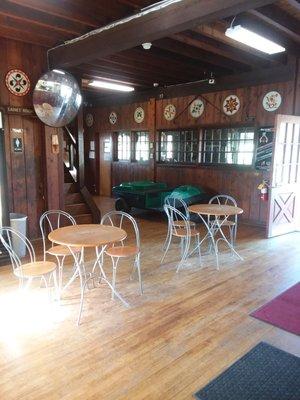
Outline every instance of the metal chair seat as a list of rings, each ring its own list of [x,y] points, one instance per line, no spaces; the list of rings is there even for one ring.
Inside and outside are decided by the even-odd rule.
[[[185,226],[186,222],[181,220],[176,220],[178,221],[174,221],[173,224],[173,225],[177,227],[181,227]],[[187,221],[187,222],[192,229],[194,229],[196,227],[196,223],[192,221]]]
[[[127,257],[134,256],[138,254],[140,250],[139,249],[137,246],[130,246],[125,245],[123,246],[117,246],[111,247],[106,250],[106,254],[112,257],[118,257],[122,258],[123,257]]]
[[[49,248],[46,252],[47,254],[60,257],[71,256],[72,254],[67,246],[59,245]],[[79,253],[81,252],[81,248],[72,248],[73,253]]]
[[[180,228],[172,231],[172,235],[174,236],[181,237],[185,237],[187,236],[194,237],[200,234],[199,230],[193,229],[188,232],[186,229],[182,228]]]
[[[14,269],[14,273],[17,277],[22,278],[29,278],[40,277],[46,274],[48,274],[55,271],[57,267],[57,265],[53,262],[44,261],[40,261],[38,262],[34,262],[28,263]]]

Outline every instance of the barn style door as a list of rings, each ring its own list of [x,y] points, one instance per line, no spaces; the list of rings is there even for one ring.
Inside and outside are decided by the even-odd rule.
[[[269,197],[269,213],[267,235],[271,237],[296,231],[300,225],[300,144],[300,117],[288,115],[277,115],[275,126],[275,136],[273,144],[273,158]]]

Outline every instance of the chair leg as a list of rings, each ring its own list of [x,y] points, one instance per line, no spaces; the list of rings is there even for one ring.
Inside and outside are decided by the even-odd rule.
[[[143,288],[141,275],[140,264],[140,255],[139,253],[136,257],[135,263],[138,273],[139,282],[140,288],[140,293],[142,296],[143,292]]]
[[[185,245],[183,253],[181,260],[178,265],[176,271],[177,273],[180,270],[183,264],[187,258],[188,256],[190,245],[190,237],[186,237],[184,243],[185,241]]]
[[[162,264],[169,249],[171,242],[172,238],[172,234],[170,234],[166,248],[160,263]]]
[[[196,245],[198,248],[198,252],[200,264],[201,267],[202,265],[202,258],[201,254],[200,241],[200,236],[198,233],[195,238],[196,240]]]
[[[112,298],[113,300],[115,296],[115,292],[114,292],[116,285],[116,277],[117,267],[119,260],[119,258],[116,258],[112,257],[113,269],[112,285],[113,289],[112,294]]]
[[[165,250],[168,242],[169,240],[169,238],[171,234],[170,228],[168,225],[168,229],[166,238],[162,248],[162,250]]]

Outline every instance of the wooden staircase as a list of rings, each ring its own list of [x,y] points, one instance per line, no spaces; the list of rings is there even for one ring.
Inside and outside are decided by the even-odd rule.
[[[65,211],[72,215],[75,219],[78,224],[84,224],[93,223],[93,216],[80,191],[77,183],[73,179],[66,167],[65,169],[64,176],[65,180],[64,187],[64,197]]]

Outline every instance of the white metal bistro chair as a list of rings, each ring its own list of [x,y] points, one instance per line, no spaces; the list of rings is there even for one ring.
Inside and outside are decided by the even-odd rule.
[[[44,262],[48,254],[55,257],[58,263],[59,279],[58,277],[60,292],[62,289],[63,271],[64,261],[67,256],[71,256],[75,254],[79,257],[81,252],[81,248],[72,248],[72,253],[67,246],[58,245],[54,245],[47,240],[48,234],[54,230],[67,225],[76,225],[75,219],[68,213],[64,211],[60,210],[49,210],[44,213],[40,218],[39,224],[42,236],[43,246]],[[49,243],[50,247],[47,246]]]
[[[118,244],[114,244],[109,247],[105,248],[105,254],[111,257],[112,262],[113,266],[113,273],[112,286],[114,290],[116,286],[116,276],[119,260],[121,259],[133,257],[134,259],[133,271],[132,276],[135,271],[137,271],[139,282],[140,289],[140,293],[143,294],[143,290],[141,273],[140,262],[140,236],[138,227],[137,223],[134,218],[130,215],[124,212],[120,211],[111,211],[104,215],[101,220],[101,224],[106,225],[116,226],[122,229],[128,230],[124,228],[124,224],[128,223],[132,225],[134,236],[134,244],[127,244],[128,238],[125,239]],[[112,292],[112,298],[114,298],[114,292]]]
[[[181,250],[181,259],[177,266],[176,272],[178,272],[185,262],[189,255],[189,251],[191,242],[191,238],[195,238],[195,244],[199,255],[200,265],[202,265],[200,243],[200,232],[195,228],[191,228],[190,222],[184,214],[176,208],[169,205],[165,204],[164,209],[168,218],[168,231],[170,233],[166,247],[165,251],[161,260],[161,264],[163,262],[168,251],[173,237],[180,238]]]
[[[164,204],[172,207],[176,209],[182,213],[186,218],[191,229],[195,229],[197,227],[196,226],[195,222],[191,221],[190,218],[190,214],[186,202],[182,199],[178,197],[168,196],[164,199]],[[174,215],[174,220],[173,222],[174,226],[181,227],[185,225],[185,221],[182,220],[178,215]],[[163,246],[163,250],[165,250],[170,237],[171,233],[170,225],[168,223],[168,229],[166,238]]]
[[[229,239],[232,246],[234,246],[236,240],[237,230],[238,215],[236,215],[232,217],[228,217],[225,222],[223,220],[219,218],[220,223],[221,227],[228,227],[229,231]],[[228,195],[216,195],[209,200],[209,204],[230,205],[237,207],[237,203],[235,199],[232,197]],[[211,221],[211,217],[209,217],[208,220],[208,224],[211,225],[216,221]],[[216,231],[218,229],[217,225],[216,227]]]
[[[43,280],[47,289],[49,289],[49,282],[51,277],[53,277],[55,289],[57,289],[56,271],[57,267],[56,263],[48,261],[36,261],[36,257],[34,249],[29,239],[21,233],[9,227],[0,228],[0,240],[9,254],[11,261],[14,275],[19,279],[19,284],[20,288],[24,288],[24,282],[27,281],[26,288],[27,288],[35,277]],[[28,260],[24,263],[14,249],[14,242],[26,249],[26,256]]]

